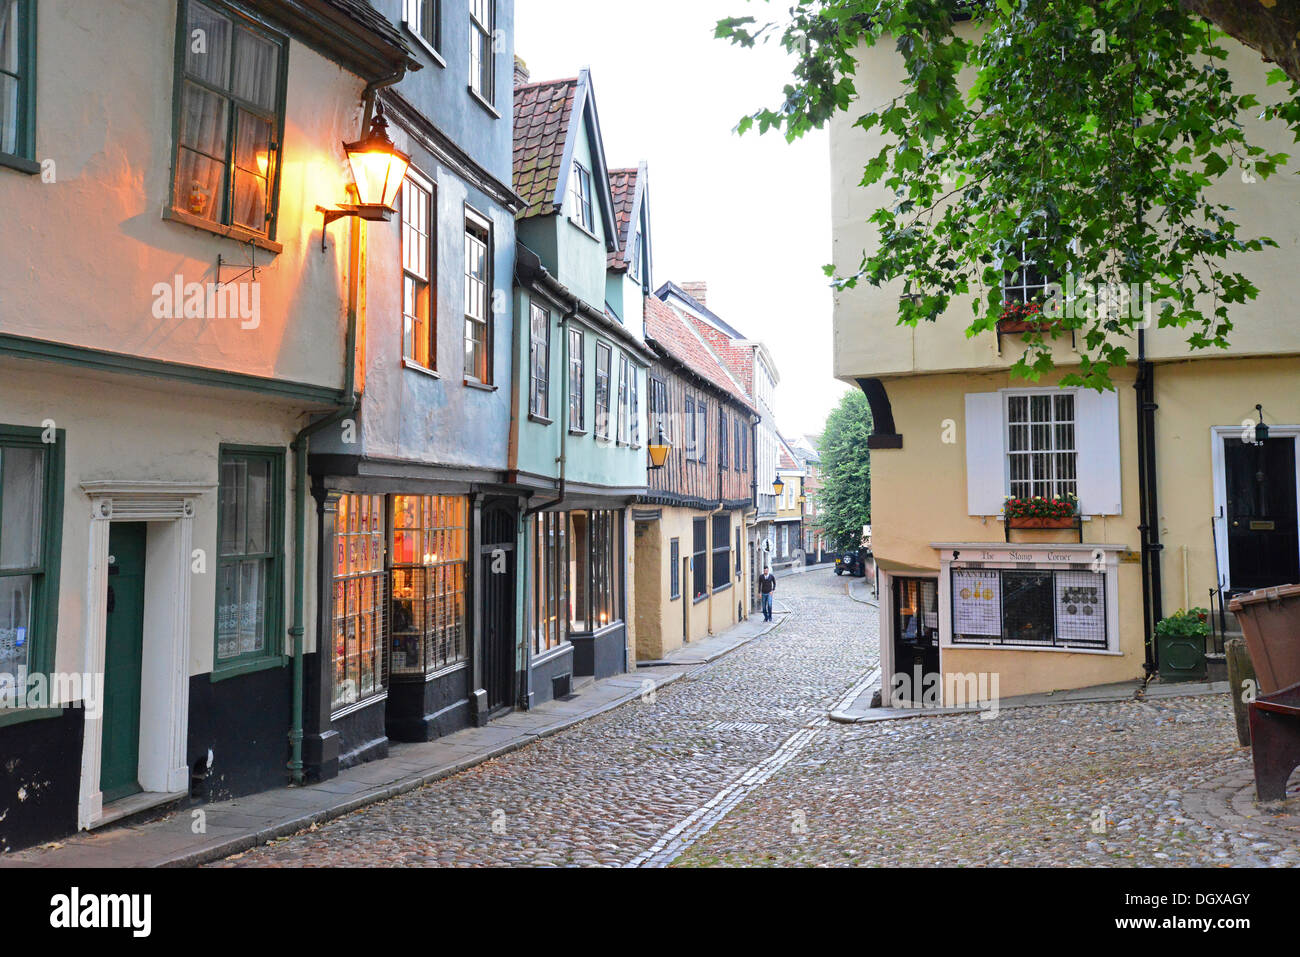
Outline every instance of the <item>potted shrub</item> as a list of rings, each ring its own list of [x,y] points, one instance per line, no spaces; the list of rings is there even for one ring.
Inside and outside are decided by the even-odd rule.
[[[1204,680],[1208,671],[1205,654],[1206,640],[1210,633],[1207,610],[1203,608],[1194,608],[1186,611],[1180,610],[1161,620],[1155,627],[1159,671],[1162,681],[1181,681]]]
[[[1039,496],[1021,498],[1007,497],[1004,507],[1004,514],[1010,527],[1017,528],[1062,529],[1074,528],[1079,514],[1077,497],[1073,495],[1050,498]]]

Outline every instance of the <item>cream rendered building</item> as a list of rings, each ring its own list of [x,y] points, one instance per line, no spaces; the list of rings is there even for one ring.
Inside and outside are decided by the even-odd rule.
[[[1257,301],[1233,308],[1232,349],[1192,352],[1178,330],[1152,329],[1144,336],[1145,361],[1118,372],[1113,393],[1056,389],[1059,374],[1036,384],[1012,378],[1008,370],[1023,347],[1017,335],[965,337],[970,301],[958,300],[940,321],[911,328],[895,324],[899,287],[842,289],[835,297],[835,375],[862,388],[871,402],[877,433],[872,437],[873,547],[880,570],[882,666],[884,675],[927,673],[998,673],[1002,696],[1087,686],[1143,677],[1149,631],[1160,617],[1229,592],[1300,579],[1297,509],[1296,445],[1300,438],[1300,326],[1297,322],[1300,179],[1291,171],[1264,181],[1230,173],[1215,185],[1215,199],[1234,207],[1248,235],[1271,235],[1281,247],[1253,255],[1239,265],[1261,290]],[[842,274],[855,270],[862,252],[877,241],[868,215],[892,201],[883,186],[860,188],[863,165],[882,145],[881,135],[852,126],[857,110],[838,115],[831,132],[835,264]],[[1081,500],[1081,530],[1005,529],[1001,514],[1007,495],[1056,493],[1075,490]],[[887,42],[860,53],[857,86],[862,105],[882,102],[901,90],[901,59]],[[1265,66],[1256,53],[1227,40],[1229,66],[1240,85],[1265,94]],[[1286,152],[1288,139],[1242,115],[1253,143]],[[1076,364],[1078,354],[1067,337],[1053,345],[1058,368]],[[1272,432],[1265,446],[1251,444],[1257,404]],[[1054,467],[1035,483],[1033,470],[1050,459]],[[1153,515],[1143,543],[1143,511]],[[1138,437],[1149,436],[1145,463]]]

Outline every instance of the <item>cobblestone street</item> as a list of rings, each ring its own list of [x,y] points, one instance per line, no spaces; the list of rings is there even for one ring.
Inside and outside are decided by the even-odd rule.
[[[845,580],[820,570],[782,580],[777,596],[792,612],[776,630],[659,692],[654,701],[635,703],[445,780],[213,866],[524,865],[986,865],[991,864],[1300,865],[1300,816],[1262,814],[1252,806],[1249,753],[1236,747],[1229,702],[1221,696],[1006,710],[994,721],[965,715],[844,726],[829,722],[824,714],[875,672],[877,649],[876,609],[848,598]],[[1105,815],[1104,834],[1093,829]]]

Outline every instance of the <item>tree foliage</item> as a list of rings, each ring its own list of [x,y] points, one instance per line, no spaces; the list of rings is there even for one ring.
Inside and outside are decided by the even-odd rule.
[[[1220,180],[1263,181],[1290,158],[1249,142],[1241,119],[1256,114],[1285,126],[1300,140],[1300,86],[1279,67],[1268,75],[1272,103],[1237,89],[1225,63],[1224,34],[1188,6],[1139,0],[793,0],[787,20],[763,22],[749,15],[719,22],[717,34],[743,46],[777,41],[795,56],[794,74],[780,105],[742,118],[738,130],[780,131],[793,140],[840,113],[858,111],[856,126],[884,133],[884,147],[864,159],[863,186],[884,183],[893,199],[870,216],[880,242],[862,254],[858,269],[833,277],[839,286],[899,284],[899,324],[936,320],[961,296],[973,301],[968,337],[994,330],[1002,309],[1004,275],[1031,261],[1046,276],[1144,293],[1149,309],[1080,295],[1047,331],[1030,331],[1013,374],[1032,380],[1053,369],[1051,338],[1075,334],[1081,361],[1060,382],[1109,389],[1112,369],[1127,363],[1137,330],[1153,324],[1183,329],[1191,349],[1228,346],[1232,307],[1255,298],[1259,291],[1242,271],[1243,256],[1277,244],[1267,237],[1248,235],[1212,186]],[[857,102],[855,82],[858,48],[889,42],[901,57],[905,82],[883,103]],[[973,20],[975,29],[955,26],[954,10]]]
[[[870,457],[867,442],[873,430],[872,418],[866,398],[860,391],[855,390],[846,394],[828,418],[819,446],[822,488],[819,499],[820,519],[835,549],[855,548],[860,544],[863,526],[871,522],[870,489]]]

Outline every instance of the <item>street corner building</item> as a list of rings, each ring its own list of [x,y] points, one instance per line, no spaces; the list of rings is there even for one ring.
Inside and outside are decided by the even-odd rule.
[[[513,332],[509,310],[519,198],[511,191],[511,57],[499,45],[513,36],[513,3],[361,2],[357,0],[113,0],[69,5],[46,0],[0,0],[0,210],[0,624],[0,848],[13,849],[191,799],[216,800],[334,774],[339,766],[384,752],[388,738],[419,739],[475,721],[513,701],[517,651],[513,566],[520,493],[507,479]]]
[[[1294,266],[1299,188],[1293,178],[1263,188],[1226,180],[1214,187],[1215,200],[1236,209],[1251,233],[1275,237],[1280,248],[1259,254],[1250,263],[1259,298],[1232,308],[1232,347],[1192,352],[1177,328],[1145,328],[1131,348],[1137,360],[1115,374],[1114,392],[1057,387],[1061,374],[1079,366],[1079,350],[1068,335],[1051,341],[1058,372],[1034,384],[1010,376],[1027,324],[1011,316],[983,335],[966,338],[970,301],[959,297],[936,323],[897,325],[898,290],[861,285],[835,291],[835,374],[864,391],[872,410],[872,536],[879,578],[883,673],[942,673],[945,691],[951,675],[999,674],[1002,696],[1091,686],[1177,671],[1177,661],[1162,661],[1152,635],[1157,622],[1175,610],[1202,606],[1220,610],[1235,592],[1300,580],[1300,537],[1297,533],[1297,441],[1300,436],[1300,333],[1290,318],[1299,291]],[[867,220],[875,209],[893,202],[882,187],[859,187],[862,164],[885,144],[879,133],[853,126],[851,110],[834,121],[831,132],[835,259],[841,274],[851,274],[876,238]],[[856,85],[864,104],[890,98],[903,89],[902,58],[884,45],[861,50]],[[1029,263],[1005,273],[1003,301],[1032,302],[1063,277],[1044,276]],[[1255,53],[1225,38],[1226,62],[1240,88],[1264,90],[1266,70]],[[1009,514],[1007,500],[1076,497],[1075,512],[1053,520]],[[1241,116],[1252,140],[1278,151],[1288,147],[1254,117]],[[1216,631],[1232,617],[1217,611]]]
[[[638,659],[658,659],[689,642],[719,633],[748,617],[754,546],[747,538],[747,524],[753,517],[754,476],[752,451],[757,415],[741,384],[724,366],[683,314],[652,295],[645,300],[645,335],[657,355],[649,374],[649,425],[652,444],[663,451],[663,462],[650,467],[648,488],[633,510],[635,537],[636,634]]]

